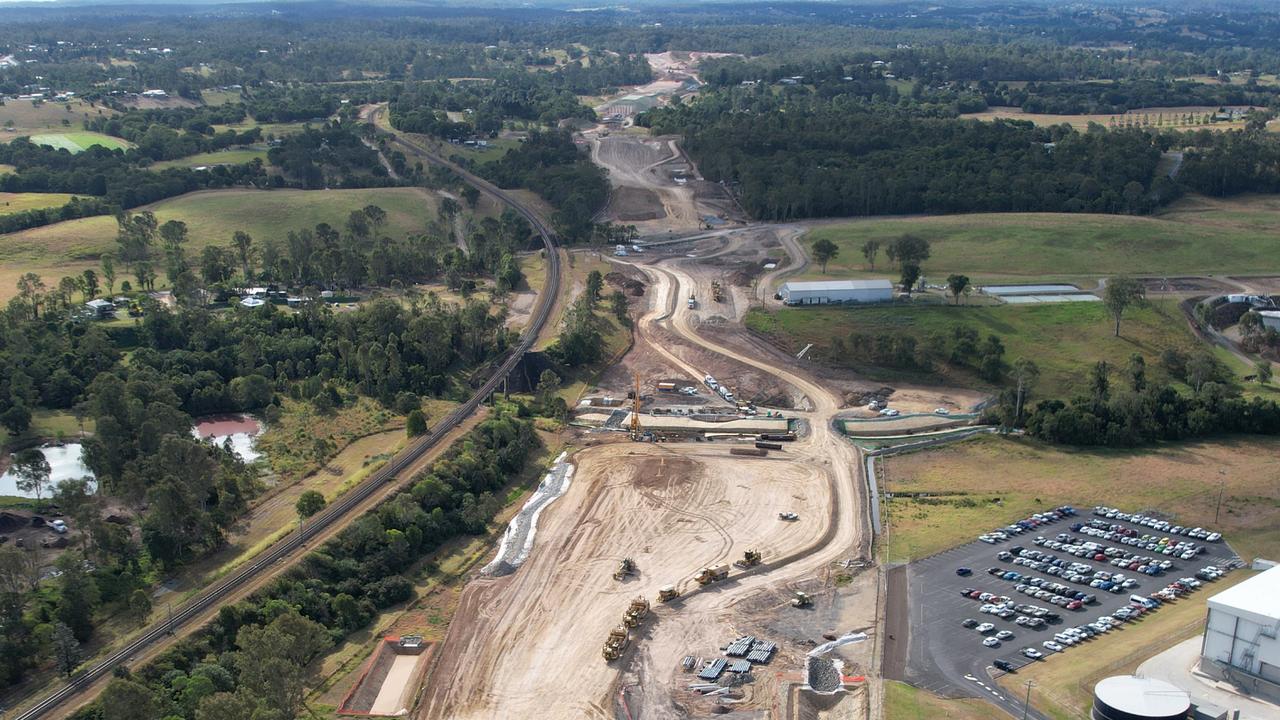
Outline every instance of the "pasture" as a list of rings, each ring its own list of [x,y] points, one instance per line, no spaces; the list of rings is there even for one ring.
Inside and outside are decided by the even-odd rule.
[[[36,132],[60,132],[66,130],[82,128],[84,120],[90,117],[104,116],[108,117],[116,115],[116,111],[100,105],[92,106],[86,102],[78,100],[67,102],[42,102],[38,103],[28,100],[11,100],[0,106],[0,127],[5,128],[4,132],[0,133],[0,141]],[[64,124],[66,120],[70,126]]]
[[[197,192],[165,200],[137,210],[152,210],[161,224],[169,220],[180,220],[188,224],[189,238],[188,252],[197,255],[204,246],[212,244],[227,245],[236,229],[247,232],[258,241],[271,236],[283,240],[289,231],[326,223],[341,228],[350,212],[372,204],[387,211],[386,232],[393,236],[422,231],[437,216],[438,196],[418,187],[346,190],[257,190],[235,189]],[[61,275],[76,274],[89,267],[96,267],[99,255],[115,248],[116,224],[111,216],[100,216],[73,220],[0,236],[0,301],[14,295],[16,278],[26,271],[36,272],[53,285]]]
[[[926,238],[932,245],[932,255],[923,265],[925,276],[939,281],[951,273],[965,273],[976,280],[1087,277],[1120,273],[1155,274],[1256,273],[1272,266],[1280,251],[1280,200],[1272,196],[1247,196],[1224,200],[1194,196],[1181,200],[1153,216],[1123,216],[1094,214],[1000,213],[860,219],[816,224],[802,242],[807,248],[820,237],[833,241],[839,248],[839,255],[829,263],[825,277],[814,264],[800,277],[808,279],[895,275],[881,250],[874,273],[860,251],[865,241],[876,240],[883,244],[908,232]]]
[[[931,334],[950,339],[953,329],[964,326],[977,331],[982,339],[994,334],[1004,343],[1006,364],[1023,357],[1035,361],[1041,373],[1032,399],[1067,398],[1085,386],[1088,369],[1101,360],[1121,368],[1133,353],[1141,353],[1153,369],[1164,348],[1193,349],[1197,343],[1174,301],[1155,301],[1147,307],[1126,312],[1120,339],[1113,336],[1112,320],[1101,303],[963,306],[936,305],[783,308],[771,311],[753,310],[746,316],[746,325],[794,353],[809,343],[815,344],[811,355],[824,362],[844,365],[869,378],[889,382],[899,380],[966,385],[991,386],[968,369],[949,365],[944,357],[932,358],[935,371],[905,370],[868,364],[831,351],[833,337],[846,338],[855,333],[868,337],[911,335],[922,348]]]
[[[1217,106],[1188,106],[1184,107],[1165,107],[1139,108],[1122,113],[1067,114],[1028,113],[1016,107],[993,107],[983,112],[962,114],[960,118],[987,121],[999,119],[1023,120],[1030,121],[1039,126],[1051,126],[1065,123],[1078,130],[1084,131],[1091,123],[1110,128],[1113,123],[1134,122],[1153,129],[1182,130],[1208,129],[1218,131],[1243,129],[1245,124],[1241,121],[1204,122],[1203,118],[1217,111]],[[1184,122],[1185,115],[1194,118],[1189,125]]]
[[[151,165],[151,169],[160,170],[171,168],[192,168],[205,166],[245,164],[259,158],[264,164],[268,164],[266,149],[254,147],[244,147],[212,152],[200,153],[167,161],[158,162]]]
[[[14,193],[0,192],[0,215],[8,214],[53,207],[60,207],[70,201],[73,195],[58,193]],[[0,166],[1,173],[4,166]]]

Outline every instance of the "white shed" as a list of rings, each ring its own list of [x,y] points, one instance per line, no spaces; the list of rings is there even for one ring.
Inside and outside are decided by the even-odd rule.
[[[840,303],[873,303],[890,301],[893,297],[893,285],[888,279],[875,279],[873,280],[845,280],[801,282],[795,281],[784,283],[779,290],[779,296],[785,305],[806,305]]]

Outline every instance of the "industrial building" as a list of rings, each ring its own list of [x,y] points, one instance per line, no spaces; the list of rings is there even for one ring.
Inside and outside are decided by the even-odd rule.
[[[799,282],[795,281],[784,283],[779,290],[778,297],[787,305],[808,305],[842,303],[873,303],[890,301],[893,297],[893,285],[887,278],[873,280],[847,280]]]
[[[1263,326],[1268,329],[1273,329],[1280,330],[1280,311],[1276,310],[1255,310],[1256,314],[1261,318]]]
[[[1208,599],[1208,612],[1200,662],[1200,671],[1209,676],[1230,682],[1250,694],[1280,701],[1280,603],[1280,567],[1273,567]]]
[[[1186,720],[1191,704],[1187,693],[1167,682],[1129,675],[1107,677],[1095,685],[1094,700],[1091,715],[1092,720]]]

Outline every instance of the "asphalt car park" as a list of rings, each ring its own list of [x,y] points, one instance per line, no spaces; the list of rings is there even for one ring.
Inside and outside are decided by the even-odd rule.
[[[1010,698],[987,684],[994,672],[1013,672],[1031,662],[1051,662],[1058,652],[1087,653],[1099,643],[1112,642],[1130,623],[1141,622],[1163,602],[1183,602],[1187,596],[1207,595],[1218,574],[1204,569],[1215,566],[1224,573],[1238,565],[1239,559],[1222,537],[1195,527],[1196,536],[1172,532],[1176,528],[1149,517],[1096,514],[1094,507],[1080,508],[1056,518],[1030,519],[1020,533],[1006,526],[971,542],[910,564],[906,570],[907,621],[906,678],[911,683],[945,697],[982,696],[1018,715],[1022,710],[1020,698]],[[1023,654],[1030,647],[1039,658]]]

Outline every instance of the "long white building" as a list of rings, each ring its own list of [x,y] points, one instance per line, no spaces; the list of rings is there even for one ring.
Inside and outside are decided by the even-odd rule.
[[[1280,577],[1280,565],[1208,598],[1208,612],[1199,669],[1207,674],[1233,683],[1254,694],[1280,700]]]
[[[869,280],[795,281],[784,283],[779,290],[780,299],[787,305],[807,305],[841,303],[873,303],[890,301],[893,297],[893,284],[887,279]]]

